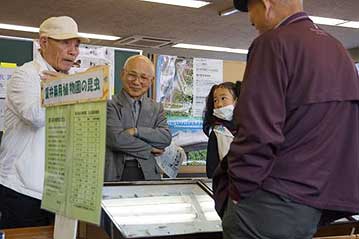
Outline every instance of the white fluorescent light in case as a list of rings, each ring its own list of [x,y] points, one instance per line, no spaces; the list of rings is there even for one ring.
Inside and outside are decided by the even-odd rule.
[[[19,25],[5,24],[0,23],[0,29],[10,30],[21,31],[37,33],[39,32],[39,28],[33,27],[23,26]],[[108,35],[104,35],[88,33],[79,33],[81,36],[93,39],[108,40],[116,40],[120,39],[120,37]]]
[[[187,44],[181,43],[173,46],[173,47],[180,48],[190,49],[205,50],[212,51],[225,52],[241,54],[248,54],[248,50],[243,49],[239,49],[222,47],[210,46],[201,45]]]
[[[187,7],[195,8],[199,8],[209,4],[211,3],[205,1],[187,0],[142,0],[142,1],[158,3],[172,5]]]
[[[186,196],[153,196],[155,197],[129,198],[103,200],[103,205],[110,210],[117,224],[122,225],[132,225],[155,224],[162,224],[179,223],[192,222],[199,217],[197,212],[193,206],[189,203],[190,198]],[[207,216],[211,218],[211,214]],[[207,196],[209,201],[211,199]],[[213,210],[214,205],[211,209]]]

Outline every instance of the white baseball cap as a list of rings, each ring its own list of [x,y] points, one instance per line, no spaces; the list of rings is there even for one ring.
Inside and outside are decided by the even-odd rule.
[[[40,26],[40,31],[39,29],[40,36],[44,36],[58,40],[64,40],[68,39],[77,38],[83,43],[88,43],[90,39],[80,36],[78,32],[78,28],[77,24],[74,20],[73,18],[66,16],[60,16],[58,17],[51,17],[45,20]]]

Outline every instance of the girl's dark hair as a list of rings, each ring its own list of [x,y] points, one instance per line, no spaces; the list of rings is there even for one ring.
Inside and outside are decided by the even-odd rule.
[[[225,88],[229,90],[235,100],[236,99],[238,98],[240,94],[240,89],[241,83],[242,82],[238,81],[236,83],[230,82],[224,82],[220,84],[217,85],[213,85],[207,97],[206,103],[206,107],[204,111],[204,119],[203,117],[204,122],[203,123],[208,125],[212,125],[214,123],[215,119],[213,115],[214,103],[214,91],[219,88]]]

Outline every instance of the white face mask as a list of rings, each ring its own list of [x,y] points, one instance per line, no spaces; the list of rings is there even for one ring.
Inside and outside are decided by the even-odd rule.
[[[234,105],[227,105],[227,106],[216,109],[213,109],[213,115],[216,116],[216,117],[227,121],[231,121],[233,118]]]

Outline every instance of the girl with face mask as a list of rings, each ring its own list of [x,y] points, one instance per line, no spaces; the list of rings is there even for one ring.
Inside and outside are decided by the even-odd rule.
[[[203,132],[209,137],[207,149],[206,167],[207,177],[212,178],[215,170],[219,163],[228,152],[230,144],[236,132],[236,129],[233,118],[233,112],[240,90],[240,83],[238,80],[236,83],[230,82],[226,82],[213,86],[207,98],[207,102],[203,122]]]

